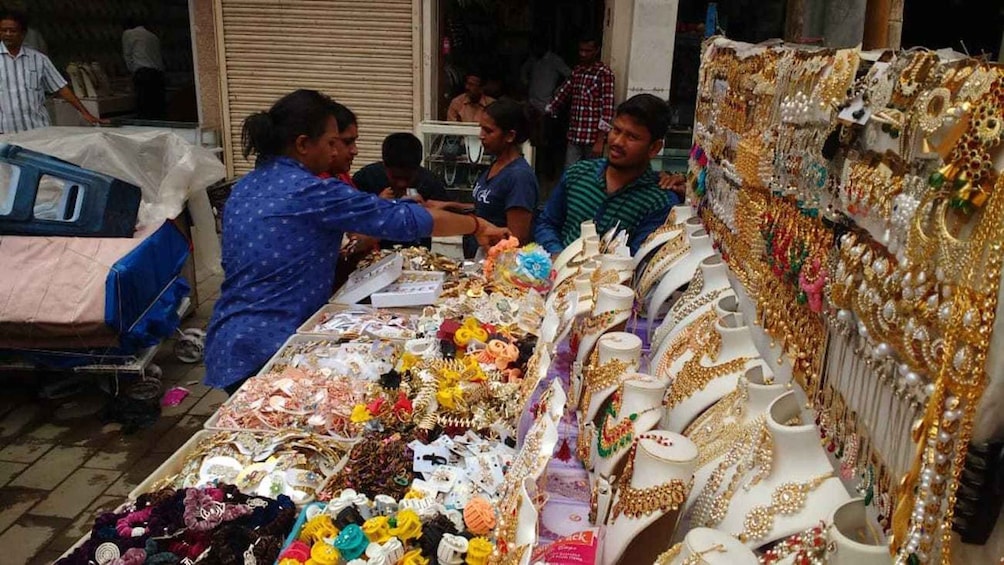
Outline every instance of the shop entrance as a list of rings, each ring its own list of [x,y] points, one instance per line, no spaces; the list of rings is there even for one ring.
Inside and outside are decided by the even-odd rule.
[[[161,81],[164,98],[155,109],[144,112],[144,120],[195,123],[199,121],[194,70],[189,4],[188,0],[137,0],[123,3],[111,0],[90,0],[86,2],[68,2],[57,0],[17,0],[5,3],[6,8],[23,11],[28,17],[28,32],[25,44],[44,52],[67,80],[74,91],[91,113],[99,117],[133,120],[139,116],[132,72],[127,67],[123,51],[123,32],[129,27],[142,25],[158,37],[164,70],[157,80]],[[53,125],[82,125],[80,115],[62,100],[52,100]]]

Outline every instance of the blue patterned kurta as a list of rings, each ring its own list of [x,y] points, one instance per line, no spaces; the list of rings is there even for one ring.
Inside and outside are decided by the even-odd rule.
[[[343,232],[350,231],[393,240],[408,241],[430,236],[433,222],[429,213],[417,204],[382,199],[374,195],[358,191],[336,179],[321,180],[293,158],[280,157],[259,165],[235,185],[224,210],[222,256],[224,280],[209,326],[206,347],[206,385],[223,388],[255,374],[302,323],[326,303],[331,295]]]

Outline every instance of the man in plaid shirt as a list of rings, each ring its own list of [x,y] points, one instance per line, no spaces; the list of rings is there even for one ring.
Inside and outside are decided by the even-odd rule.
[[[565,163],[566,167],[582,159],[595,158],[602,156],[607,133],[610,129],[614,114],[614,75],[611,69],[600,60],[600,43],[596,38],[586,37],[579,42],[579,52],[580,62],[573,70],[572,75],[561,85],[546,109],[547,114],[553,116],[570,103],[570,119],[567,137],[568,144]]]

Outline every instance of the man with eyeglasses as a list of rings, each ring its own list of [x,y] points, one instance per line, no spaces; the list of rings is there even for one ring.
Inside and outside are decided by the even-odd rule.
[[[0,133],[12,133],[50,126],[50,119],[44,103],[46,94],[57,94],[75,108],[89,124],[109,123],[92,115],[76,96],[47,56],[23,44],[28,27],[26,15],[12,10],[0,13],[0,101]]]

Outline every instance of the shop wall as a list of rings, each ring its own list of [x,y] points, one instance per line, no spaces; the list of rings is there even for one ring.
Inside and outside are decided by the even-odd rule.
[[[220,96],[220,76],[217,52],[217,39],[215,27],[213,0],[190,0],[191,4],[193,43],[195,47],[195,63],[198,88],[200,116],[201,123],[204,128],[219,129],[222,123],[222,112]]]
[[[358,115],[360,135],[356,168],[379,159],[382,140],[388,134],[397,131],[413,131],[421,110],[421,0],[286,0],[280,3],[272,0],[215,0],[216,31],[218,35],[224,146],[229,175],[249,171],[254,164],[240,154],[240,133],[244,119],[252,113],[266,110],[279,98],[298,88],[314,89],[325,93],[352,109]]]
[[[824,46],[834,48],[851,48],[861,43],[864,35],[864,31],[867,0],[804,0],[804,37],[811,38],[822,38]]]

